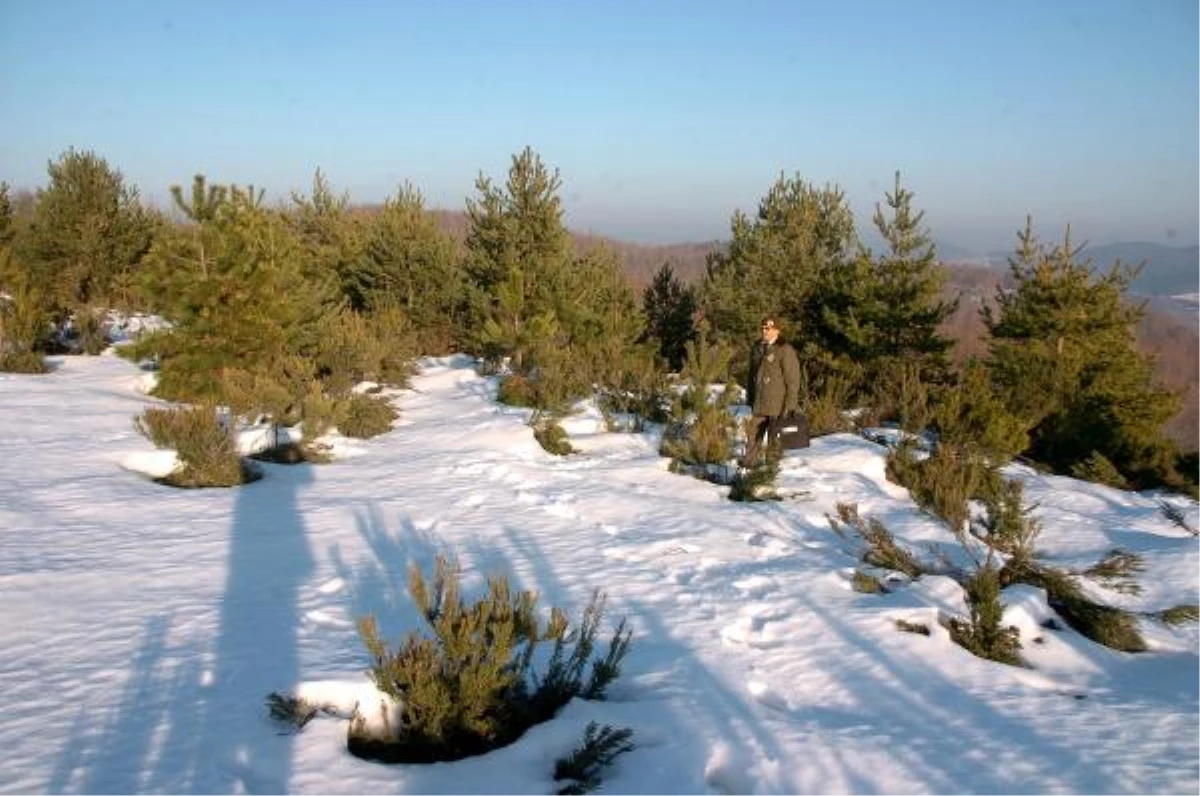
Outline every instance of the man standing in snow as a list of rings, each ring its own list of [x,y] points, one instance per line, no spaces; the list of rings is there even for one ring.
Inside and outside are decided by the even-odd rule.
[[[757,460],[763,441],[769,434],[771,444],[778,440],[780,419],[798,410],[799,382],[800,378],[799,359],[794,348],[780,338],[781,329],[776,317],[763,318],[761,326],[761,338],[751,350],[749,375],[746,383],[747,402],[751,408],[752,416],[747,427],[747,449],[740,463],[743,467],[753,467]]]

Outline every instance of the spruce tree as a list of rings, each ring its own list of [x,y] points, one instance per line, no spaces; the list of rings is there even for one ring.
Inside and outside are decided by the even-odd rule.
[[[1163,425],[1178,409],[1178,396],[1154,383],[1152,376],[1153,358],[1137,351],[1135,330],[1145,305],[1129,303],[1124,296],[1137,271],[1115,263],[1108,272],[1099,275],[1088,260],[1079,261],[1079,248],[1071,246],[1069,230],[1061,246],[1045,247],[1035,237],[1028,219],[1014,256],[1009,261],[1014,288],[997,292],[995,311],[985,306],[982,317],[988,330],[992,377],[1013,412],[1025,419],[1030,431],[1029,456],[1065,473],[1095,453],[1109,460],[1127,480],[1138,487],[1172,482],[1174,448],[1163,435]]]
[[[695,338],[695,317],[697,306],[694,288],[681,284],[669,263],[664,263],[656,273],[651,284],[643,292],[643,309],[647,322],[646,337],[657,343],[659,354],[666,361],[673,372],[678,372],[683,366],[686,356],[686,343]]]

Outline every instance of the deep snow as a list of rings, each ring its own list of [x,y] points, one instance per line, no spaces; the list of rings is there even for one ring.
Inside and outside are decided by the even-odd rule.
[[[111,353],[58,359],[48,376],[0,375],[0,739],[2,792],[551,793],[554,760],[576,746],[588,721],[632,727],[636,746],[608,770],[603,789],[620,793],[1196,793],[1200,786],[1200,636],[1194,623],[1173,629],[1147,617],[1141,624],[1153,650],[1134,656],[1100,647],[1072,631],[1043,628],[1052,613],[1039,590],[1019,586],[1006,590],[1007,620],[1019,627],[1029,669],[978,660],[950,642],[937,617],[964,613],[962,589],[947,577],[924,577],[883,596],[851,591],[858,545],[833,533],[826,517],[840,500],[881,521],[922,558],[959,554],[957,541],[884,476],[884,447],[853,435],[830,435],[786,456],[780,484],[809,498],[747,505],[726,500],[727,488],[668,473],[653,434],[607,434],[598,413],[586,407],[564,423],[580,453],[561,459],[541,451],[521,411],[494,403],[494,382],[476,375],[466,357],[424,360],[411,389],[393,393],[402,415],[393,432],[366,442],[340,441],[337,461],[323,465],[264,465],[265,479],[235,490],[175,490],[146,476],[171,464],[132,428],[133,416],[158,401],[146,396],[147,374]],[[409,564],[430,568],[439,552],[458,556],[468,596],[480,595],[486,576],[500,572],[576,617],[597,587],[609,596],[604,635],[624,615],[635,629],[632,650],[607,703],[577,702],[506,749],[456,763],[390,767],[358,760],[345,752],[346,719],[327,715],[290,735],[269,721],[263,699],[272,691],[292,692],[345,711],[374,699],[354,621],[372,612],[392,639],[420,626],[404,585]],[[1116,547],[1144,556],[1141,595],[1123,595],[1088,581],[1089,590],[1122,607],[1148,612],[1198,600],[1200,541],[1161,516],[1157,495],[1128,493],[1014,466],[1043,525],[1039,546],[1050,563],[1082,570]],[[1172,496],[1193,528],[1199,519],[1196,501]],[[930,637],[897,631],[896,619],[927,624]]]

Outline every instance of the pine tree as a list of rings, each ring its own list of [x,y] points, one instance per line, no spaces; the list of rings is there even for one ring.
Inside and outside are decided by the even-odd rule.
[[[1117,263],[1105,274],[1097,274],[1089,261],[1078,261],[1079,248],[1071,246],[1069,230],[1061,246],[1045,247],[1036,240],[1030,219],[1019,236],[1019,247],[1009,262],[1015,288],[998,292],[996,312],[985,306],[983,316],[990,335],[991,375],[1012,411],[1025,419],[1030,430],[1030,456],[1065,473],[1095,452],[1107,459],[1136,487],[1171,482],[1174,450],[1161,431],[1165,423],[1178,409],[1178,396],[1154,384],[1152,376],[1153,358],[1137,351],[1135,329],[1145,307],[1125,301],[1125,292],[1138,271]]]
[[[462,327],[460,316],[464,279],[454,241],[440,229],[435,218],[425,210],[423,196],[408,183],[401,186],[395,197],[389,197],[380,212],[367,223],[362,254],[345,272],[344,287],[353,307],[369,312],[384,304],[391,304],[401,309],[409,318],[426,352],[441,353],[449,349]]]
[[[349,198],[347,194],[336,195],[327,177],[317,168],[313,178],[311,192],[308,196],[293,191],[291,198],[292,203],[286,217],[309,255],[304,259],[307,279],[341,285],[342,293],[348,293],[349,275],[361,254],[364,242],[361,222],[349,213]]]
[[[148,257],[141,288],[174,328],[142,339],[130,354],[160,357],[159,396],[180,400],[223,401],[222,370],[229,368],[265,372],[288,356],[313,357],[318,347],[320,319],[338,305],[334,287],[310,264],[310,255],[279,212],[263,209],[257,193],[232,187],[213,215],[192,228],[161,234]]]
[[[944,381],[948,370],[947,352],[952,342],[938,332],[938,328],[956,309],[957,302],[945,302],[941,297],[947,271],[937,262],[936,250],[927,230],[922,227],[924,212],[914,212],[912,206],[913,193],[901,186],[900,173],[896,172],[894,191],[885,195],[890,218],[877,203],[873,222],[887,243],[887,251],[873,261],[877,299],[872,304],[874,333],[868,377],[881,374],[901,363],[915,363],[921,381],[936,383]]]
[[[856,240],[853,217],[842,191],[835,187],[816,188],[795,175],[790,178],[780,175],[761,202],[753,220],[737,210],[731,223],[732,238],[727,252],[710,256],[700,293],[700,304],[718,339],[740,342],[756,334],[761,317],[776,314],[789,322],[789,328],[809,328],[814,320],[810,296],[826,268],[847,258]]]
[[[154,217],[141,206],[136,189],[125,184],[123,176],[95,153],[70,149],[48,166],[49,186],[37,192],[32,223],[26,238],[25,258],[33,269],[38,287],[47,293],[61,320],[74,311],[84,312],[85,308],[126,307],[131,303],[131,277],[148,250],[156,224]]]
[[[494,186],[489,178],[481,175],[477,181],[478,199],[466,201],[470,224],[465,241],[465,268],[473,294],[471,328],[481,328],[485,320],[494,315],[500,301],[501,285],[508,291],[520,288],[521,297],[509,296],[507,312],[520,312],[520,317],[511,320],[521,326],[528,326],[527,320],[553,313],[573,256],[573,242],[563,223],[561,202],[558,193],[562,183],[557,170],[550,171],[531,148],[527,147],[518,155],[513,156],[505,188]]]
[[[673,371],[678,372],[683,366],[686,356],[686,343],[695,338],[695,318],[697,306],[694,288],[681,284],[669,263],[664,263],[656,273],[651,284],[643,293],[643,310],[647,320],[646,337],[657,343],[659,353]]]

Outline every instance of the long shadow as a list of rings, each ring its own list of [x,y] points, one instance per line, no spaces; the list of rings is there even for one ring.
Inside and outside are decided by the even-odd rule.
[[[160,727],[171,724],[188,713],[190,698],[188,683],[196,682],[195,655],[186,655],[183,665],[174,665],[180,651],[171,648],[169,638],[174,616],[160,613],[145,622],[139,648],[131,661],[130,671],[118,704],[111,710],[83,701],[72,724],[73,735],[67,742],[45,787],[47,793],[75,791],[86,793],[135,793],[147,789],[146,771],[155,755],[155,736]]]
[[[291,771],[292,737],[278,732],[267,717],[263,700],[270,691],[289,691],[301,678],[297,631],[300,624],[298,591],[314,567],[298,505],[298,495],[311,478],[310,465],[270,467],[266,479],[238,488],[215,639],[193,630],[177,641],[172,638],[190,623],[168,610],[153,615],[145,622],[139,647],[130,661],[122,695],[114,706],[83,704],[46,787],[46,792],[127,793],[148,792],[286,792]],[[225,495],[213,492],[210,499],[219,504]]]
[[[265,479],[238,489],[217,635],[207,678],[211,683],[195,707],[194,737],[177,739],[192,746],[190,774],[182,785],[192,792],[287,792],[291,769],[294,737],[278,731],[267,718],[263,700],[271,691],[291,692],[302,678],[297,633],[300,625],[299,590],[315,567],[297,500],[312,477],[311,465],[269,466]]]
[[[369,615],[375,617],[385,638],[395,638],[396,634],[416,628],[420,622],[416,609],[407,593],[407,580],[409,568],[416,565],[427,578],[431,577],[438,553],[451,554],[443,540],[432,530],[419,530],[408,516],[400,516],[396,532],[389,531],[387,519],[375,503],[369,503],[366,508],[356,513],[356,529],[372,553],[371,560],[357,564],[345,561],[339,546],[331,546],[327,552],[339,576],[348,584],[351,600],[351,614],[356,619]]]
[[[816,706],[798,709],[795,714],[832,733],[847,731],[858,736],[865,728],[913,771],[926,778],[927,785],[935,792],[1020,793],[1054,792],[1070,785],[1054,778],[1061,772],[1091,772],[1083,789],[1088,792],[1111,792],[1113,785],[1082,751],[1068,747],[1003,714],[954,682],[929,680],[928,670],[894,658],[809,599],[806,605],[824,625],[822,632],[837,634],[846,643],[877,662],[887,673],[886,679],[860,669],[858,689],[865,709],[857,715]],[[981,762],[977,751],[988,750],[988,757]],[[1006,765],[1020,759],[1020,766]],[[1062,696],[1050,696],[1046,699],[1066,699]],[[873,721],[877,715],[886,721]]]

